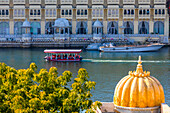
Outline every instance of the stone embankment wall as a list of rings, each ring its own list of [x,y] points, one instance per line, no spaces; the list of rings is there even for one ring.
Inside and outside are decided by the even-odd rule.
[[[25,48],[34,47],[51,47],[66,48],[83,48],[88,47],[86,46],[90,44],[90,42],[86,42],[72,43],[62,43],[48,42],[19,42],[21,43],[17,42],[18,43],[12,42],[0,42],[0,47],[21,47]]]

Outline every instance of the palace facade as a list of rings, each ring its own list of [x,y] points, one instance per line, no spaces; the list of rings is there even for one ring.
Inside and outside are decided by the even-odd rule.
[[[22,36],[25,32],[23,26],[23,22],[27,19],[30,25],[30,33],[33,38],[36,37],[46,38],[48,36],[58,38],[89,38],[98,39],[107,38],[124,37],[136,39],[143,39],[143,37],[159,37],[167,38],[169,35],[169,18],[168,11],[166,7],[166,0],[0,0],[0,38],[5,38],[4,36],[17,38]]]

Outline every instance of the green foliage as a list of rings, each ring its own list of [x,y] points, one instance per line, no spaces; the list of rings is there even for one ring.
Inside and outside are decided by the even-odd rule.
[[[77,78],[74,79],[74,83],[69,87],[67,82],[70,82],[72,77],[72,72],[68,71],[63,72],[61,76],[58,76],[57,68],[53,67],[49,68],[49,72],[45,69],[41,69],[38,74],[37,71],[37,67],[35,63],[31,63],[29,68],[27,69],[21,69],[17,70],[11,67],[10,67],[3,63],[0,63],[0,112],[4,112],[9,113],[13,112],[22,113],[20,112],[27,113],[33,113],[37,112],[42,113],[48,113],[46,112],[56,113],[58,112],[63,113],[78,112],[81,110],[87,110],[87,112],[94,112],[94,109],[101,106],[101,103],[97,101],[97,102],[93,103],[91,99],[92,95],[90,91],[95,88],[96,83],[93,81],[89,81],[88,79],[89,77],[87,72],[84,68],[79,69],[78,73]]]

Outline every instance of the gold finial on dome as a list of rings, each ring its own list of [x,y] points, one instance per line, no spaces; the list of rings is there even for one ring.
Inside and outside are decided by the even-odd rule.
[[[143,72],[142,64],[141,57],[140,55],[139,57],[138,64],[136,70],[136,71],[131,72],[133,71],[129,71],[129,75],[131,76],[138,77],[143,77],[150,76],[150,72],[149,71],[145,72],[147,71]]]

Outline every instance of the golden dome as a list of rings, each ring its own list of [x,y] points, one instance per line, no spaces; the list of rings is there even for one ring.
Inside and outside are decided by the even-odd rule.
[[[141,56],[139,56],[138,64],[136,70],[137,71],[131,72],[133,71],[129,71],[129,75],[126,76],[120,80],[115,89],[114,98],[114,103],[116,106],[129,107],[138,107],[140,108],[151,107],[159,106],[162,105],[160,104],[165,102],[165,100],[163,88],[159,81],[155,78],[151,76],[149,71],[147,72],[143,72],[142,65],[141,66],[142,61],[141,60]]]

